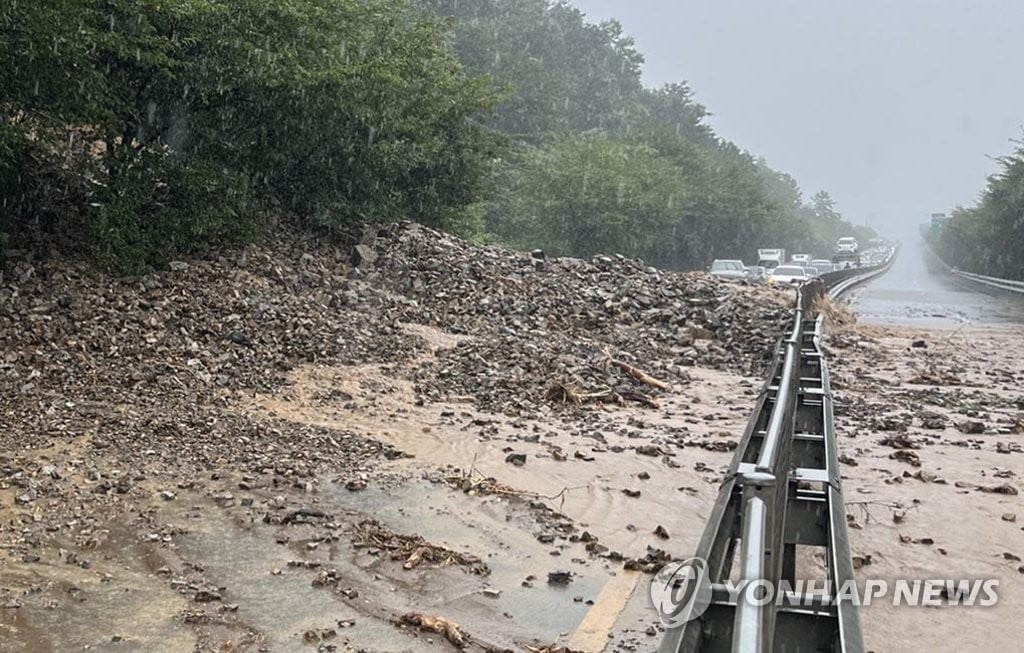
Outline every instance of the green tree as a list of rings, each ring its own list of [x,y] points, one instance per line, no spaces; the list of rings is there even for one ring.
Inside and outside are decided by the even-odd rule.
[[[557,254],[587,256],[602,252],[627,252],[654,260],[667,260],[674,246],[673,226],[686,201],[686,189],[674,166],[648,147],[617,142],[599,131],[559,140],[549,148],[527,152],[523,163],[505,178],[513,185],[507,197],[509,204],[495,207],[490,228],[505,240],[526,248],[542,244]]]
[[[841,216],[836,209],[835,203],[827,191],[822,190],[814,194],[811,199],[811,207],[815,217],[819,220],[827,222],[835,222],[841,219]]]
[[[583,131],[595,128],[616,129],[623,127],[642,93],[640,70],[643,60],[630,38],[624,35],[618,22],[587,23],[581,11],[568,3],[545,0],[416,0],[418,5],[451,21],[453,49],[470,74],[490,76],[510,91],[496,110],[491,124],[501,131],[536,145],[546,134]]]
[[[0,76],[0,170],[21,171],[38,183],[46,170],[59,170],[84,191],[69,200],[65,213],[80,216],[80,223],[62,222],[59,231],[79,228],[90,249],[107,264],[129,271],[144,269],[174,253],[252,237],[267,212],[282,213],[303,223],[334,227],[369,219],[409,218],[452,229],[478,218],[477,205],[503,141],[479,122],[498,97],[488,80],[468,77],[448,48],[446,31],[438,21],[397,0],[60,0],[54,2],[5,4],[0,14],[3,60],[25,62],[24,66],[6,66]],[[40,192],[24,193],[13,185],[0,185],[4,194],[0,230],[14,234],[40,213]]]

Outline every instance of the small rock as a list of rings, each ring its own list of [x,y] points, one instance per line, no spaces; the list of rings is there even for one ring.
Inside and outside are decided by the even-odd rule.
[[[986,426],[983,422],[970,420],[962,422],[958,425],[958,430],[966,434],[979,434],[984,433]]]
[[[511,453],[506,456],[505,461],[506,463],[510,463],[516,466],[525,466],[527,458],[526,454],[522,453]]]
[[[555,585],[568,585],[572,580],[572,572],[568,571],[556,571],[548,573],[547,580],[548,584]]]
[[[354,266],[361,268],[372,267],[377,260],[378,256],[371,246],[364,244],[358,244],[353,250],[351,261]]]
[[[353,479],[346,482],[345,487],[348,490],[353,492],[365,490],[367,486],[367,481],[360,479]]]

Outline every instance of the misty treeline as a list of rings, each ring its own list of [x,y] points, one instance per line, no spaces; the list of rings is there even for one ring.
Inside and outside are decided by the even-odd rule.
[[[993,276],[1024,280],[1024,140],[1014,142],[1014,152],[998,159],[999,171],[988,178],[987,186],[976,206],[969,208],[960,207],[955,210],[950,220],[945,223],[934,243],[941,257],[949,264],[966,271]]]
[[[871,231],[846,223],[825,191],[806,201],[792,176],[779,172],[715,134],[705,119],[710,115],[683,81],[652,90],[641,82],[642,57],[616,21],[588,24],[581,12],[567,3],[541,0],[418,0],[419,4],[451,19],[454,51],[471,74],[490,76],[507,94],[487,123],[508,136],[514,145],[498,163],[493,191],[482,206],[488,237],[520,247],[545,247],[558,253],[578,255],[617,251],[671,267],[698,267],[717,257],[754,259],[757,247],[780,247],[829,257],[837,238],[846,234],[868,238]]]
[[[0,4],[0,224],[0,249],[55,249],[83,253],[102,267],[128,273],[141,272],[180,253],[204,251],[269,235],[282,223],[339,230],[365,221],[411,219],[468,236],[577,255],[616,251],[676,267],[700,266],[715,256],[752,257],[757,246],[778,246],[824,254],[837,237],[851,232],[825,192],[805,201],[793,179],[772,169],[716,135],[706,123],[707,113],[683,83],[647,90],[640,81],[641,56],[616,23],[589,24],[571,5],[537,0],[13,0]]]

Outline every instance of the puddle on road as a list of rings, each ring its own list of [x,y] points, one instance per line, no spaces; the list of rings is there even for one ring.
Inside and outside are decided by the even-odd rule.
[[[419,574],[416,590],[421,602],[426,598],[428,603],[417,608],[476,623],[502,614],[505,623],[494,624],[495,632],[509,631],[515,634],[492,643],[509,647],[535,638],[550,644],[559,634],[572,632],[588,610],[586,601],[594,598],[610,576],[604,561],[591,559],[580,544],[558,540],[553,544],[541,544],[535,537],[544,527],[535,523],[524,505],[520,510],[495,497],[475,497],[452,491],[443,486],[411,483],[396,489],[373,487],[359,493],[337,490],[332,498],[342,505],[368,512],[397,532],[421,534],[431,543],[480,556],[492,571],[488,576],[475,576],[463,573]],[[574,580],[566,586],[547,585],[547,574],[555,571],[572,571]],[[500,591],[498,598],[486,597],[482,592],[484,586]],[[535,576],[531,587],[522,586],[528,575]]]
[[[534,536],[541,528],[525,505],[520,508],[496,497],[473,497],[427,481],[414,481],[393,489],[377,486],[355,493],[330,484],[319,494],[315,505],[343,527],[310,524],[268,525],[257,519],[263,509],[220,508],[207,498],[182,491],[176,501],[158,505],[155,523],[181,530],[170,544],[140,541],[144,533],[129,536],[127,528],[99,546],[90,570],[60,563],[5,568],[5,585],[26,589],[21,609],[0,610],[0,650],[32,652],[58,650],[149,651],[235,650],[316,651],[316,644],[304,641],[304,633],[334,629],[338,636],[326,641],[342,650],[391,651],[451,651],[441,636],[407,632],[393,624],[403,613],[418,612],[454,621],[483,646],[521,650],[525,644],[548,644],[575,629],[610,576],[601,560],[591,560],[580,543],[541,544]],[[438,568],[425,564],[407,571],[397,562],[353,546],[347,534],[351,525],[371,516],[397,533],[423,535],[430,543],[479,556],[491,569],[490,575],[474,575],[454,566]],[[202,585],[221,589],[221,601],[197,603],[171,586],[175,581],[196,580],[196,569]],[[338,570],[339,589],[354,589],[358,594],[347,599],[330,588],[312,586],[320,568]],[[564,587],[547,585],[548,571],[573,571],[573,581]],[[290,566],[289,561],[321,561],[319,569]],[[202,613],[207,615],[191,625],[182,617]],[[522,586],[527,573],[536,576],[531,588]],[[237,605],[237,611],[221,611],[227,605]],[[104,573],[112,574],[109,583],[100,580]],[[289,536],[286,544],[277,543],[281,535]]]
[[[224,602],[238,605],[237,620],[252,632],[258,633],[265,648],[271,651],[316,650],[303,640],[305,632],[333,628],[342,641],[358,642],[371,649],[393,643],[401,637],[393,625],[366,616],[359,610],[351,607],[327,590],[313,586],[314,570],[288,568],[288,562],[306,558],[291,547],[278,545],[273,539],[273,529],[262,525],[242,526],[218,516],[193,525],[194,531],[176,538],[183,559],[201,564],[207,578],[215,585],[226,587]],[[344,628],[338,625],[342,621],[354,624]]]
[[[87,554],[92,563],[88,570],[59,560],[55,549],[45,550],[46,556],[38,563],[8,563],[4,569],[5,585],[22,590],[21,607],[16,609],[0,609],[0,650],[29,653],[72,650],[123,651],[190,651],[196,637],[174,617],[185,607],[186,600],[153,575],[150,563],[155,559],[152,547],[125,535],[127,531],[115,525],[104,546]]]

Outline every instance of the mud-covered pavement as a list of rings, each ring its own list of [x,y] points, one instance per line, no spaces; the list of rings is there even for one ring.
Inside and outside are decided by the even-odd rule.
[[[925,268],[925,252],[911,250],[889,273],[857,291],[852,301],[860,324],[832,325],[828,339],[837,409],[837,426],[852,549],[859,579],[880,579],[891,583],[900,579],[999,579],[998,602],[995,607],[893,607],[890,600],[860,609],[866,646],[875,651],[1017,649],[1024,632],[1020,617],[1024,604],[1024,511],[1019,493],[1024,472],[1024,332],[1020,325],[1024,309],[1021,300],[972,292]]]
[[[1024,335],[1017,328],[975,327],[958,329],[865,329],[841,332],[828,338],[834,353],[833,390],[837,400],[837,427],[853,556],[859,565],[858,579],[880,579],[892,583],[899,579],[999,579],[998,604],[994,607],[896,607],[879,602],[860,610],[866,645],[876,651],[923,649],[949,651],[987,647],[1014,649],[1024,633],[1019,617],[1024,600],[1024,512],[1019,494],[1024,467]]]
[[[244,651],[644,651],[656,646],[662,630],[646,596],[648,575],[670,559],[691,557],[760,386],[764,363],[787,318],[785,293],[721,284],[701,275],[674,275],[610,256],[582,262],[475,247],[430,231],[392,224],[365,236],[357,246],[302,241],[208,261],[188,261],[141,280],[116,283],[66,266],[22,266],[0,301],[4,345],[0,473],[0,645],[5,650]],[[941,329],[853,324],[848,315],[827,337],[853,546],[863,574],[900,577],[999,576],[1001,605],[985,611],[944,608],[937,628],[934,609],[872,607],[862,613],[866,640],[874,651],[905,650],[920,641],[939,651],[951,640],[1012,644],[1019,636],[1021,525],[1018,504],[1024,355],[1014,329]]]

